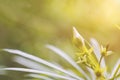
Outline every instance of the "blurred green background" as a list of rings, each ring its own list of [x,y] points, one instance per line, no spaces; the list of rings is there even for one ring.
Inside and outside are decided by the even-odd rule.
[[[0,48],[7,48],[18,49],[32,54],[51,61],[55,61],[61,64],[66,67],[68,65],[63,65],[64,61],[57,56],[52,53],[52,52],[48,51],[45,47],[46,44],[51,44],[56,46],[60,48],[74,57],[74,53],[75,51],[72,42],[72,27],[75,26],[82,35],[88,40],[92,37],[96,38],[100,44],[106,45],[108,44],[110,45],[109,49],[114,51],[114,55],[106,57],[107,62],[111,69],[111,65],[115,64],[115,62],[120,56],[120,31],[116,26],[116,25],[120,26],[120,1],[118,0],[0,0]],[[1,52],[0,57],[0,66],[20,66],[12,61],[12,56],[3,52]],[[2,75],[0,76],[0,80],[16,80],[20,79],[21,80],[17,75],[18,75],[22,73],[17,73],[11,72],[12,74],[8,76],[4,76]],[[14,73],[17,77],[13,76]],[[54,57],[58,57],[58,58],[55,59]]]

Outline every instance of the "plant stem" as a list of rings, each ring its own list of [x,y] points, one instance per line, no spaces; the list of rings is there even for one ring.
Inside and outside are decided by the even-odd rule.
[[[99,64],[100,66],[103,56],[103,54],[100,58]]]

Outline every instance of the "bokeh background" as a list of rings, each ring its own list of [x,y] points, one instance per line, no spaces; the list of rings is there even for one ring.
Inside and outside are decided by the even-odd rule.
[[[45,46],[46,44],[50,44],[54,45],[58,47],[69,54],[70,56],[74,57],[75,52],[74,47],[72,43],[72,27],[75,26],[82,35],[89,41],[90,38],[93,37],[97,39],[99,43],[105,45],[109,44],[109,50],[113,50],[114,54],[106,58],[108,64],[110,68],[107,68],[110,70],[115,63],[115,62],[119,57],[120,59],[120,30],[115,27],[120,25],[120,1],[118,0],[0,0],[0,48],[7,48],[18,49],[29,53],[40,57],[47,60],[54,61],[55,61],[66,67],[69,65],[65,65],[63,60],[46,49]],[[16,66],[22,66],[12,61],[12,56],[4,52],[0,52],[0,65],[1,67]],[[21,80],[20,73],[11,72],[6,76],[2,75],[2,73],[1,72],[0,80]],[[54,57],[58,57],[59,58],[54,58]]]

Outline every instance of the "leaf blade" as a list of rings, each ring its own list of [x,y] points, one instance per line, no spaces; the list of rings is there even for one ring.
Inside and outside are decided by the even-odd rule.
[[[90,79],[87,74],[83,71],[81,67],[77,65],[75,61],[64,52],[58,48],[48,44],[47,46],[46,44],[46,47],[54,52],[63,58],[75,68],[81,73],[88,79]]]
[[[4,49],[2,50],[10,53],[19,55],[27,58],[35,61],[43,64],[48,66],[52,68],[60,71],[64,73],[77,79],[84,80],[84,79],[78,76],[67,71],[51,63],[47,61],[32,55],[21,51],[20,50],[8,49]]]

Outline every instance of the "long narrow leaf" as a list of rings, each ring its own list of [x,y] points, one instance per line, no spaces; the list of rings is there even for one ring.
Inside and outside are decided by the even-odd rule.
[[[116,63],[112,71],[110,78],[111,78],[115,77],[120,69],[120,58]]]
[[[92,38],[91,37],[90,41],[93,48],[93,50],[98,61],[100,60],[101,55],[100,48],[99,44],[96,39]]]
[[[41,71],[32,69],[20,68],[2,68],[4,69],[0,69],[1,70],[8,70],[15,71],[28,72],[32,73],[41,74],[47,75],[52,77],[64,79],[71,80],[77,80],[72,78],[59,75],[49,72]]]
[[[42,65],[41,65],[34,61],[27,59],[23,57],[17,56],[16,55],[13,59],[14,61],[29,68],[35,69],[38,70],[51,71],[51,70]]]
[[[54,80],[48,77],[44,76],[43,76],[36,74],[29,74],[26,76],[31,77],[40,79],[49,80]]]
[[[87,69],[90,73],[92,80],[96,80],[96,76],[94,72],[91,68],[87,67]]]
[[[92,38],[91,38],[90,42],[91,40],[91,44],[94,50],[94,53],[98,61],[100,61],[101,55],[100,47],[99,44],[96,39]],[[103,58],[101,62],[101,67],[104,68],[106,67],[106,65],[104,57]]]
[[[77,65],[75,61],[64,52],[58,48],[51,45],[46,45],[46,47],[54,52],[58,55],[62,57],[63,58],[75,68],[81,73],[82,73],[82,75],[86,77],[88,79],[90,79],[87,74],[83,71],[81,67]]]
[[[29,54],[21,51],[20,50],[8,49],[2,49],[5,51],[10,53],[19,55],[30,59],[43,64],[55,69],[60,71],[66,74],[68,74],[68,75],[73,77],[77,79],[84,80],[83,78],[78,77],[78,76],[67,71],[59,67],[58,67],[55,65],[47,61],[35,56]]]

